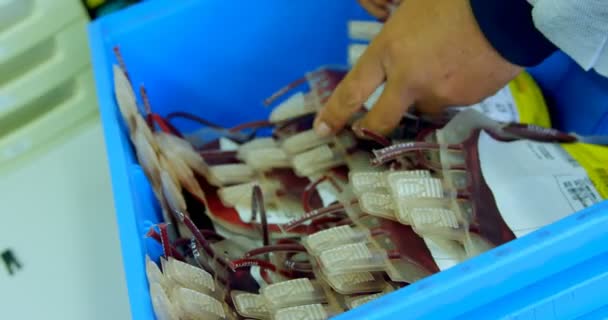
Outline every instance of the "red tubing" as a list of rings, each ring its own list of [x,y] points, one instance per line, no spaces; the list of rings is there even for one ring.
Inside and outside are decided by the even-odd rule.
[[[288,92],[305,83],[306,83],[307,79],[306,77],[302,77],[288,84],[274,93],[268,98],[264,100],[264,105],[267,106],[271,105],[273,103],[278,99],[283,96]]]
[[[161,236],[156,232],[152,226],[146,235],[146,237],[149,237],[155,240],[162,245],[163,245],[163,252],[165,252],[165,247],[162,240]],[[185,257],[175,248],[174,244],[170,244],[169,242],[169,247],[174,258],[181,261],[185,261]]]
[[[359,129],[355,130],[355,134],[359,135],[364,138],[367,138],[385,147],[389,147],[392,144],[390,140],[382,135],[375,132],[369,129],[365,128],[357,128]]]
[[[254,249],[246,253],[244,257],[252,257],[269,253],[280,252],[306,252],[306,248],[299,244],[281,244],[275,245],[266,246]]]
[[[185,112],[177,111],[178,112],[173,112],[168,114],[166,117],[167,121],[171,121],[175,118],[181,118],[193,121],[205,126],[212,128],[225,130],[226,128],[223,127],[217,124],[196,115]]]
[[[312,192],[315,190],[318,185],[325,181],[329,181],[332,185],[338,192],[342,192],[342,188],[338,184],[331,176],[325,175],[315,181],[311,182],[304,190],[301,200],[302,205],[305,212],[309,212],[313,210],[311,203]]]
[[[394,160],[399,157],[406,153],[411,152],[415,152],[425,150],[440,150],[442,146],[436,143],[426,142],[408,142],[406,143],[396,144],[386,148],[374,151],[376,158],[371,161],[375,165],[380,165],[390,161]],[[448,150],[461,151],[463,146],[459,145],[447,145],[446,147]]]
[[[160,225],[159,223],[160,234],[161,244],[163,248],[163,252],[165,257],[173,257],[173,253],[171,248],[167,230],[167,226],[165,223],[161,223]]]
[[[309,220],[334,213],[341,212],[344,210],[344,206],[338,203],[330,206],[310,211],[304,214],[301,218],[291,221],[285,225],[286,230],[290,230],[304,223]]]
[[[233,133],[242,131],[246,129],[257,129],[265,127],[269,127],[274,126],[274,124],[266,120],[259,120],[261,121],[256,121],[244,123],[241,124],[229,129],[230,130],[228,131]]]
[[[130,83],[130,81],[131,81],[122,55],[119,46],[114,46],[113,51],[117,61],[120,67],[125,74]]]
[[[268,224],[266,211],[264,203],[264,199],[263,194],[261,189],[258,185],[254,185],[252,192],[252,221],[254,224],[257,217],[258,210],[259,211],[261,219],[263,245],[267,247],[270,243],[270,236]]]
[[[244,268],[255,266],[274,272],[277,272],[277,267],[273,264],[264,260],[258,259],[249,258],[240,259],[236,260],[230,262],[229,267],[234,271],[239,269]]]

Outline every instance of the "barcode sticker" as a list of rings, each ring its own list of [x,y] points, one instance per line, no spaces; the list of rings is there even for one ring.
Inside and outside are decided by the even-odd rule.
[[[602,199],[596,190],[593,184],[589,178],[585,178],[566,176],[556,177],[560,187],[565,196],[572,207],[572,210],[579,211],[602,201]]]
[[[522,236],[601,201],[602,197],[591,180],[587,171],[558,144],[542,143],[524,140],[509,142],[502,142],[493,139],[483,131],[479,140],[479,158],[484,179],[490,188],[495,199],[498,208],[505,222],[518,238]]]

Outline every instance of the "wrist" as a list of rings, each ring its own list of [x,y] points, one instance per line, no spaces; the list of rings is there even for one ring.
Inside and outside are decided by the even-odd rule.
[[[508,61],[514,64],[525,67],[537,65],[543,61],[558,49],[552,42],[551,42],[535,27],[532,15],[532,5],[526,0],[470,0],[471,8],[479,26],[482,32],[488,41],[500,55]]]

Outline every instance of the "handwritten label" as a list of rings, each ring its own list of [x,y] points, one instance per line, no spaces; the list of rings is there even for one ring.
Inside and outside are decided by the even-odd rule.
[[[15,255],[13,251],[9,249],[6,249],[8,250],[4,250],[0,255],[0,259],[1,258],[6,269],[9,275],[13,276],[19,270],[23,268],[22,264],[19,262]]]

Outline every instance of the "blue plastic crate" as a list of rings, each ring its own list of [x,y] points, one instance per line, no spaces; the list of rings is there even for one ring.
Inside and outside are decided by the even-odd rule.
[[[347,40],[346,22],[353,17],[365,17],[353,0],[277,0],[245,1],[199,0],[183,1],[159,0],[143,3],[96,21],[89,27],[97,87],[112,177],[113,189],[133,319],[154,319],[144,269],[144,255],[149,245],[143,236],[149,225],[159,221],[158,209],[149,185],[135,158],[113,97],[111,64],[115,63],[111,47],[120,45],[134,84],[146,83],[153,109],[161,114],[183,108],[225,125],[266,117],[269,111],[259,104],[272,91],[322,64],[345,64]],[[608,204],[603,203],[417,283],[343,315],[339,319],[385,319],[402,318],[417,319],[480,318],[497,319],[503,317],[523,319],[593,319],[608,317],[608,301],[605,297],[608,279]],[[606,133],[608,129],[608,81],[592,73],[585,73],[564,56],[558,54],[542,66],[532,70],[552,103],[555,122],[564,129],[585,133]],[[189,130],[185,122],[182,129]]]

